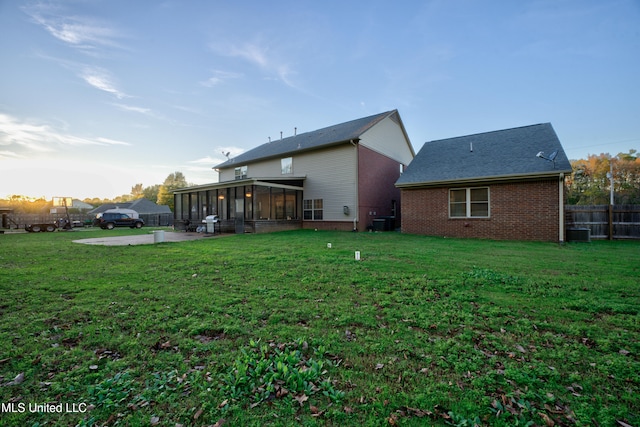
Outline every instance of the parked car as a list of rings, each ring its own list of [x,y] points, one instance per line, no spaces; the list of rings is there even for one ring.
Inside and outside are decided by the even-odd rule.
[[[118,212],[105,212],[96,216],[95,224],[99,226],[103,229],[108,229],[110,230],[116,227],[123,227],[127,226],[131,228],[140,228],[144,226],[144,222],[142,218],[134,218],[131,214]]]

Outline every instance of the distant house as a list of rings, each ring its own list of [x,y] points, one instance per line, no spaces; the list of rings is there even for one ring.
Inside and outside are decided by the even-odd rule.
[[[67,206],[69,213],[86,213],[94,209],[93,205],[83,202],[77,199],[72,199],[72,203]],[[65,207],[54,206],[49,209],[49,213],[52,214],[65,215],[66,211]]]
[[[73,199],[71,208],[76,209],[81,212],[85,212],[93,209],[94,207],[91,205],[82,201],[77,199]]]
[[[403,209],[402,232],[438,236],[549,241],[564,241],[564,177],[573,171],[551,123],[535,125],[427,142],[395,184],[401,190]]]
[[[334,229],[339,230],[365,229],[372,226],[375,219],[382,217],[400,217],[400,192],[394,185],[404,167],[410,163],[415,154],[397,109],[340,124],[268,142],[215,166],[219,173],[219,182],[174,191],[176,223],[200,223],[208,215],[219,215],[222,231],[241,233],[246,232],[264,232],[300,228]]]
[[[141,198],[131,202],[115,203],[110,203],[104,204],[88,212],[90,215],[94,216],[107,210],[117,208],[125,208],[134,210],[139,213],[141,218],[145,221],[145,225],[150,226],[165,226],[173,224],[173,214],[169,206],[165,205],[159,205],[145,198]]]

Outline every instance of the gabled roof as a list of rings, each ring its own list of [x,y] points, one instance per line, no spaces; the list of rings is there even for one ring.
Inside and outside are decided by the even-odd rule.
[[[96,214],[105,212],[106,210],[119,208],[122,209],[130,209],[131,202],[124,202],[120,203],[109,203],[101,205],[88,212],[88,214]]]
[[[95,214],[102,213],[109,209],[122,208],[130,209],[134,210],[140,214],[152,214],[171,213],[171,209],[166,205],[159,205],[145,198],[141,198],[132,202],[114,203],[110,203],[104,204],[88,212],[88,214]]]
[[[273,177],[247,178],[229,181],[205,184],[173,190],[173,194],[179,194],[190,193],[196,191],[207,191],[221,189],[254,185],[258,186],[278,188],[299,190],[303,190],[303,184],[306,178],[303,176],[301,177],[289,177],[285,178],[279,177]]]
[[[396,183],[398,188],[472,181],[531,178],[571,173],[572,169],[568,159],[554,130],[550,123],[533,125],[428,142],[427,141]],[[555,150],[557,154],[553,162],[536,156],[540,151],[546,157],[550,156]]]
[[[393,110],[382,113],[327,127],[317,130],[300,134],[266,143],[215,166],[216,169],[242,165],[256,161],[284,155],[322,148],[347,142],[351,140],[357,141],[361,135],[385,118],[393,114],[397,114],[397,110]]]
[[[145,198],[141,198],[132,202],[129,208],[143,214],[152,214],[171,213],[171,208],[167,205],[159,205]]]
[[[89,210],[93,209],[93,205],[83,202],[77,199],[73,199],[72,202],[72,208],[83,210]]]

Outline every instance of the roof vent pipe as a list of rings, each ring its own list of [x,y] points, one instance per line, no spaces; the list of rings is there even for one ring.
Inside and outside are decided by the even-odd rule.
[[[283,136],[283,132],[281,130],[280,133],[280,137],[282,141]]]
[[[297,134],[297,127],[294,127],[294,136],[298,135]]]

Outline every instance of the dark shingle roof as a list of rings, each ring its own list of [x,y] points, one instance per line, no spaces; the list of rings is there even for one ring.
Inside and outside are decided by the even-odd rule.
[[[215,168],[224,168],[248,163],[273,157],[282,156],[287,154],[315,149],[358,139],[365,132],[383,119],[392,114],[398,112],[395,110],[390,111],[331,126],[317,130],[300,134],[263,144],[253,149],[241,154],[234,158],[217,165]]]
[[[130,209],[134,210],[140,214],[150,214],[171,213],[170,207],[166,205],[159,205],[145,198],[141,198],[132,202],[114,203],[110,203],[104,204],[88,212],[88,214],[96,214],[105,212],[106,210],[118,208],[125,209]]]
[[[129,208],[143,214],[152,214],[171,213],[171,208],[167,205],[159,205],[145,198],[140,198],[131,203]]]
[[[556,134],[550,123],[545,123],[516,128],[427,142],[395,184],[399,187],[406,187],[460,181],[491,180],[505,178],[552,175],[571,172],[571,166]],[[542,151],[546,157],[557,150],[555,163],[535,156]]]

